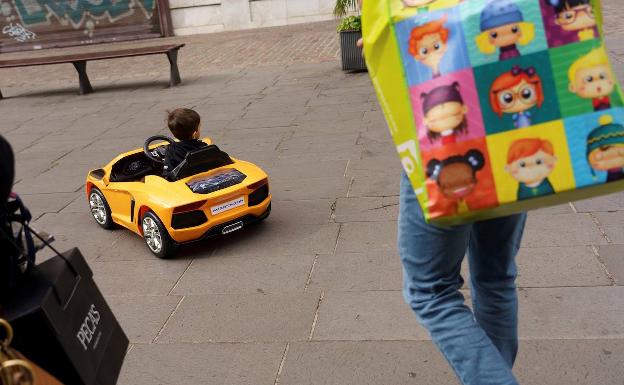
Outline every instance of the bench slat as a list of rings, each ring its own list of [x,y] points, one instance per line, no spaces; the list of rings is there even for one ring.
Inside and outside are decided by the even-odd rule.
[[[44,65],[96,60],[148,55],[165,53],[183,48],[185,44],[171,44],[169,45],[153,46],[113,50],[106,50],[91,52],[76,54],[54,55],[29,58],[5,60],[0,60],[0,68],[6,68],[28,66]]]

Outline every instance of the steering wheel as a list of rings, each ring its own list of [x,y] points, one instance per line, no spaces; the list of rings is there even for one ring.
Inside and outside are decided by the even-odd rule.
[[[164,141],[171,145],[175,141],[171,138],[163,135],[156,135],[148,138],[145,142],[143,148],[144,154],[151,160],[157,163],[164,163],[166,150],[166,146],[160,146],[156,148],[152,149],[149,148],[152,142],[159,140]]]

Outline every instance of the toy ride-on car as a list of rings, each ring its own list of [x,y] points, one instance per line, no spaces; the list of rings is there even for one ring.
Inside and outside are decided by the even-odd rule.
[[[159,258],[167,258],[173,255],[179,245],[233,232],[269,216],[271,208],[271,198],[267,173],[252,163],[232,158],[222,151],[207,138],[203,140],[207,146],[187,154],[183,162],[168,174],[167,178],[163,177],[164,154],[168,145],[174,139],[159,135],[148,138],[142,148],[122,154],[102,168],[90,171],[86,180],[86,193],[93,218],[102,228],[111,229],[116,224],[126,228],[142,236],[151,252]],[[153,145],[157,141],[169,142]]]

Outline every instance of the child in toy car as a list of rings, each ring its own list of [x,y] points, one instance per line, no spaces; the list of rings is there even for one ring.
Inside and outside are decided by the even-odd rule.
[[[165,155],[165,161],[163,169],[163,177],[168,178],[170,173],[184,160],[187,154],[193,151],[208,146],[204,141],[199,140],[201,121],[200,115],[196,111],[186,108],[179,108],[167,113],[167,119],[168,127],[178,142],[172,142],[167,148]]]

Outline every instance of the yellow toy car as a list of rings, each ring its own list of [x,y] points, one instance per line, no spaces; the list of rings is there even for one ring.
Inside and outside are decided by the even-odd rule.
[[[207,138],[202,140],[209,145],[189,153],[181,164],[172,171],[166,179],[162,176],[166,146],[174,141],[169,137],[158,135],[147,139],[143,148],[121,154],[102,168],[90,171],[86,180],[86,193],[93,218],[102,228],[111,229],[116,223],[142,236],[151,252],[159,258],[171,258],[179,245],[233,232],[255,222],[261,221],[269,216],[271,209],[268,174],[252,163],[232,158],[222,151]],[[156,141],[168,142],[151,145]]]

